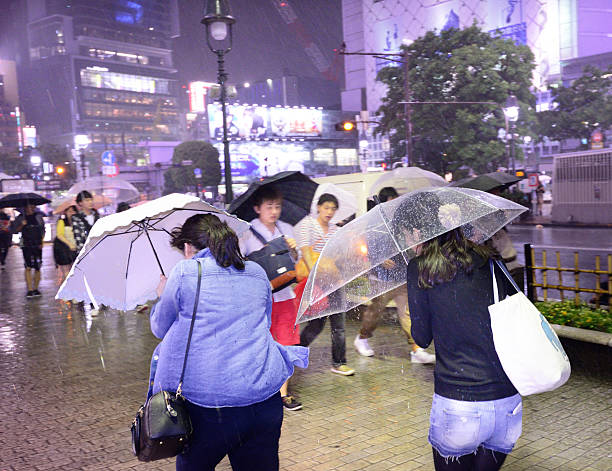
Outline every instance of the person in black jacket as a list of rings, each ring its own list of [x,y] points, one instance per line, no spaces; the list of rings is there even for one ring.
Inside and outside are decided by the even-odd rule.
[[[448,231],[415,247],[415,256],[409,263],[407,270],[407,283],[409,306],[412,320],[411,333],[416,343],[426,347],[434,340],[437,360],[434,372],[434,393],[430,418],[429,441],[432,446],[435,470],[498,470],[520,436],[522,428],[522,406],[521,397],[504,372],[494,347],[488,308],[494,302],[492,288],[491,260],[495,253],[491,248],[474,244],[465,237],[461,227]],[[419,230],[417,221],[428,216],[431,221],[431,201],[424,202],[418,193],[416,198],[406,201],[407,211],[398,211],[403,217],[394,223],[402,227],[404,235],[408,240]],[[440,205],[438,215],[446,215],[431,224],[439,224],[440,232],[453,225],[448,223],[448,215],[461,210],[455,205]],[[501,298],[516,292],[499,267],[495,267]],[[436,198],[431,193],[425,199]]]

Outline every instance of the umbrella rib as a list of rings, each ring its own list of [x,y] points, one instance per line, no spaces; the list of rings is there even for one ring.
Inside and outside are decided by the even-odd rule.
[[[402,250],[399,245],[395,238],[391,229],[389,226],[386,215],[383,210],[382,207],[383,204],[378,204],[380,205],[377,205],[383,221],[388,231],[390,236],[399,252],[401,253],[406,265],[408,265],[408,261]]]
[[[128,230],[124,232],[118,233],[105,234],[98,242],[86,252],[84,254],[79,260],[79,262],[81,261],[88,255],[104,240],[108,237],[129,234],[139,231],[133,231],[128,229]]]
[[[152,250],[154,254],[159,267],[162,275],[165,276],[165,273],[162,266],[157,253],[149,235],[146,225],[142,224],[144,225],[141,226],[144,231],[145,235],[146,235],[149,242]]]

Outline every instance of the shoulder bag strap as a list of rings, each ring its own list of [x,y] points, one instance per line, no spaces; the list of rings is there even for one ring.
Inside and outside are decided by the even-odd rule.
[[[202,270],[202,266],[199,260],[196,260],[198,264],[198,279],[193,312],[190,327],[182,370],[180,378],[178,387],[176,393],[177,396],[181,396],[182,385],[187,362],[189,349],[196,317],[196,314],[199,301],[200,290],[201,284]]]
[[[267,245],[268,241],[257,231],[252,227],[249,228],[255,236],[264,246]]]
[[[510,274],[505,266],[501,261],[496,259],[494,263],[493,260],[490,260],[491,271],[493,279],[494,287],[494,292],[495,302],[498,303],[498,297],[497,290],[498,290],[495,276],[493,263],[497,264],[497,265],[504,274],[511,284],[518,294],[522,292],[511,275]]]

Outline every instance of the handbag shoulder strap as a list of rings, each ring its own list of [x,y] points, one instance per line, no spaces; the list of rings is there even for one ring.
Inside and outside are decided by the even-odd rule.
[[[199,301],[200,290],[201,284],[202,270],[202,266],[199,260],[196,260],[198,264],[198,277],[197,286],[193,311],[190,327],[186,348],[184,360],[182,370],[177,389],[176,393],[177,397],[181,395],[182,385],[187,362],[190,345],[195,322],[197,309]]]

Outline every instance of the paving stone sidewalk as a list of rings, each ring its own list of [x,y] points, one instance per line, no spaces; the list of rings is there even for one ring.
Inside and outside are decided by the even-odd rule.
[[[149,332],[148,314],[105,311],[93,318],[52,299],[58,287],[50,249],[46,245],[41,298],[26,300],[21,255],[19,249],[11,248],[8,263],[11,268],[0,273],[0,382],[1,386],[0,470],[174,470],[173,460],[141,464],[131,455],[129,424],[145,393],[150,355],[158,341]],[[330,373],[330,335],[328,326],[311,347],[311,367],[294,375],[291,386],[305,406],[302,411],[286,412],[280,446],[281,469],[286,471],[377,470],[393,471],[432,470],[431,449],[427,442],[428,415],[433,389],[433,367],[410,363],[404,339],[397,326],[381,325],[371,343],[377,354],[372,358],[358,357],[351,344],[358,330],[358,322],[349,319],[347,323],[347,348],[349,364],[358,371],[354,377],[342,377]],[[511,470],[612,470],[612,379],[575,370],[568,384],[554,392],[525,398],[523,435],[502,469]],[[231,470],[225,459],[218,467],[218,471]]]

